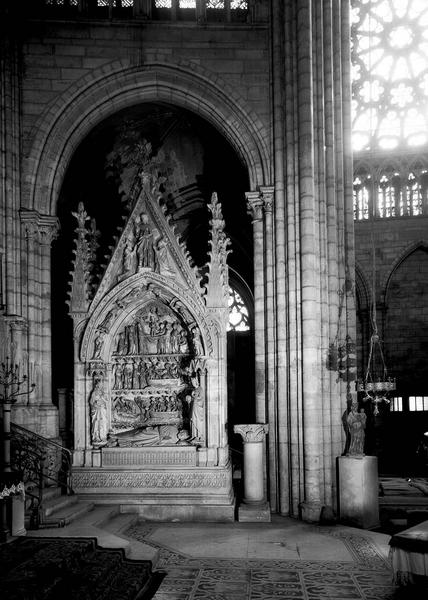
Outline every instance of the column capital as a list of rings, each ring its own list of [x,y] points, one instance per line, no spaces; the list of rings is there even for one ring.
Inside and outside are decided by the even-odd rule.
[[[19,331],[20,330],[25,330],[28,326],[28,322],[26,318],[19,315],[12,314],[10,315],[4,315],[4,319],[6,323],[8,323],[11,328],[11,329]]]
[[[268,433],[269,428],[269,424],[241,424],[237,425],[234,425],[234,433],[241,434],[244,443],[258,442],[262,442],[264,440],[264,436]]]
[[[40,245],[50,246],[53,240],[57,237],[59,230],[59,222],[58,218],[53,216],[40,214],[38,211],[22,209],[21,208],[20,215],[21,222],[25,229],[27,238],[32,239],[37,239]]]
[[[259,188],[261,200],[262,200],[265,212],[272,212],[274,201],[274,186],[260,186]]]
[[[260,191],[251,191],[245,193],[246,198],[247,202],[247,212],[252,216],[253,222],[262,220],[263,216],[263,201],[260,195]]]

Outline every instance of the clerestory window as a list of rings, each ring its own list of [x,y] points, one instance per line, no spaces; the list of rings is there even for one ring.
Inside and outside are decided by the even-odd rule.
[[[428,149],[428,0],[352,0],[353,147],[354,151],[354,218],[360,221],[377,218],[415,217],[428,214],[427,193]]]

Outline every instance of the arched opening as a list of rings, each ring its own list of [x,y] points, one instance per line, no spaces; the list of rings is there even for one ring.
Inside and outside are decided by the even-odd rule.
[[[129,200],[133,181],[138,170],[149,165],[161,178],[165,178],[164,187],[167,211],[196,266],[203,272],[207,258],[209,213],[207,208],[212,192],[216,191],[222,206],[226,232],[231,241],[232,252],[229,256],[231,286],[240,292],[252,313],[253,255],[251,223],[246,211],[245,193],[250,187],[247,169],[227,140],[208,122],[190,111],[170,104],[153,102],[135,105],[117,112],[100,123],[87,135],[74,152],[63,181],[57,205],[57,212],[61,225],[61,230],[53,250],[52,286],[53,290],[53,389],[63,388],[70,389],[73,379],[73,359],[72,326],[66,305],[69,274],[73,258],[73,238],[76,222],[72,213],[77,211],[78,202],[83,202],[88,213],[94,220],[94,239],[97,243],[96,258],[100,279],[115,245],[115,238],[121,230],[129,212]],[[249,420],[254,413],[254,385],[252,377],[245,377],[245,390],[241,384],[229,387],[229,394],[234,394],[229,406],[243,405],[240,397],[245,397]],[[248,375],[248,360],[242,361],[243,353],[235,346],[229,353],[229,368],[244,369]],[[252,331],[245,336],[245,355],[250,359],[254,354]],[[230,412],[228,420],[232,426],[236,416]],[[235,365],[237,354],[240,366]]]
[[[397,389],[385,416],[384,437],[381,468],[384,472],[402,475],[425,475],[426,465],[418,462],[417,449],[424,432],[428,429],[427,345],[428,329],[426,318],[426,308],[428,301],[428,254],[426,248],[420,246],[403,259],[390,276],[385,296],[385,350],[388,362],[397,378]]]
[[[239,465],[241,462],[239,454],[242,450],[242,436],[233,433],[233,425],[241,423],[255,423],[254,384],[254,370],[248,367],[254,364],[254,320],[253,307],[254,303],[252,291],[243,279],[239,276],[238,272],[231,270],[229,281],[230,285],[229,300],[229,323],[227,335],[228,370],[228,434],[234,463]]]

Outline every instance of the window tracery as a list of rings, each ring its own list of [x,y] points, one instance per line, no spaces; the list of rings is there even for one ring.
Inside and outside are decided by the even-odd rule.
[[[239,293],[231,287],[229,287],[229,318],[228,331],[237,331],[241,332],[250,330],[249,314],[248,309]]]
[[[377,167],[370,170],[368,167],[357,169],[354,178],[354,217],[358,222],[374,218],[415,217],[428,214],[428,169],[416,165],[410,166],[405,161],[402,165]]]
[[[424,0],[354,0],[352,13],[353,19],[353,143],[354,151],[408,149],[416,149],[428,143],[428,3]]]

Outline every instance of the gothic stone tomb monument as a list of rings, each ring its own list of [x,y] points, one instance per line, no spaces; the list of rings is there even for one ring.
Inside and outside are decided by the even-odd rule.
[[[194,266],[164,212],[157,183],[149,176],[143,178],[142,188],[100,281],[95,285],[91,272],[96,260],[96,228],[81,203],[75,215],[77,219],[75,257],[70,299],[70,311],[74,324],[75,363],[74,386],[74,489],[80,495],[99,503],[118,503],[123,512],[137,512],[147,518],[168,519],[233,520],[232,480],[226,431],[227,392],[226,377],[226,331],[228,316],[228,272],[226,263],[228,240],[224,232],[221,208],[214,193],[209,209],[211,213],[209,258],[204,281]]]

